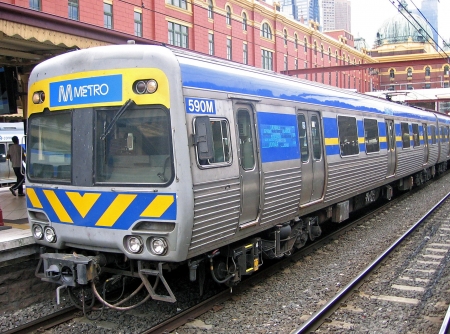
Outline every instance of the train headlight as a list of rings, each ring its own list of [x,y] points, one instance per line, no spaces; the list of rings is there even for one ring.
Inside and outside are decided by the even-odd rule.
[[[150,249],[153,254],[158,255],[164,255],[167,253],[168,247],[166,240],[163,238],[152,238],[150,241]]]
[[[157,81],[153,79],[146,79],[144,80],[139,80],[134,82],[133,86],[133,90],[135,93],[140,95],[145,94],[151,94],[157,91],[158,85]]]
[[[46,227],[44,230],[44,236],[46,241],[50,243],[52,243],[56,242],[57,238],[56,239],[56,234],[53,228],[49,227]]]
[[[32,100],[34,104],[40,104],[44,102],[45,100],[45,93],[43,91],[33,92]]]
[[[127,236],[126,245],[127,249],[132,253],[138,253],[142,252],[143,248],[143,242],[141,238],[136,236],[129,236],[128,238]]]
[[[44,236],[44,232],[42,227],[43,226],[35,224],[37,225],[33,225],[33,230],[32,228],[34,238],[38,240],[41,240],[43,237]]]

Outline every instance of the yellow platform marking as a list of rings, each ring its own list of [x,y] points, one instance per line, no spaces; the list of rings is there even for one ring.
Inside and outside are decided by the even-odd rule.
[[[26,190],[27,196],[31,203],[34,208],[38,208],[42,209],[43,207],[39,199],[36,194],[35,189],[31,188],[26,188]]]
[[[65,209],[56,195],[53,190],[43,190],[44,193],[50,203],[50,204],[57,215],[60,221],[66,223],[73,223],[72,219],[70,217]]]
[[[174,197],[171,195],[159,195],[155,197],[155,198],[140,215],[142,217],[161,217],[174,201]]]
[[[76,192],[66,192],[67,195],[75,207],[83,218],[84,218],[93,206],[100,196],[100,194],[98,193],[85,193],[82,197],[80,193]]]
[[[98,226],[104,226],[111,227],[123,213],[137,196],[138,195],[123,194],[119,194],[100,218],[95,225]]]

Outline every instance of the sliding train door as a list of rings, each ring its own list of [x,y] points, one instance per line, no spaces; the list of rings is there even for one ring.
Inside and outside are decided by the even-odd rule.
[[[299,139],[302,167],[302,187],[300,205],[301,205],[321,199],[323,195],[325,178],[325,165],[323,153],[323,143],[320,115],[318,112],[300,110],[297,114],[297,120],[299,132]]]
[[[388,161],[387,172],[387,176],[385,177],[390,177],[394,175],[396,170],[396,138],[394,122],[393,120],[387,120],[385,121],[386,125],[386,134]]]
[[[241,189],[241,210],[239,222],[242,225],[256,220],[258,216],[260,207],[260,171],[257,157],[256,142],[256,137],[254,123],[253,107],[247,104],[235,104],[235,113],[237,125],[237,141],[239,148],[239,162]]]
[[[422,124],[423,128],[423,134],[424,152],[424,160],[423,164],[425,165],[428,164],[429,152],[428,132],[427,124],[423,123],[425,124]]]

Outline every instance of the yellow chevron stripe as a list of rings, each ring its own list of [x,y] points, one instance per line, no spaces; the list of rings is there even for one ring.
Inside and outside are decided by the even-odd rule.
[[[73,223],[72,219],[70,217],[65,209],[59,200],[53,190],[43,190],[44,193],[50,203],[50,204],[57,215],[60,221],[66,223]]]
[[[84,218],[93,206],[100,196],[100,194],[98,193],[85,193],[82,197],[80,193],[76,192],[66,192],[66,194],[69,198],[82,217]]]
[[[104,226],[111,227],[123,213],[137,196],[138,195],[123,194],[119,194],[100,218],[95,225],[98,226]]]
[[[174,197],[170,195],[159,195],[155,197],[155,198],[140,215],[142,217],[161,217],[174,201]]]
[[[338,138],[325,138],[325,145],[339,145],[339,141]]]
[[[39,199],[36,194],[35,190],[32,188],[26,188],[26,190],[27,196],[31,203],[34,208],[40,208],[42,209],[43,207]]]

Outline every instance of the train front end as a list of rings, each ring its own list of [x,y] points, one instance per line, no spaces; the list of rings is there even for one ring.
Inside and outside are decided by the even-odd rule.
[[[174,54],[164,47],[154,46],[122,45],[78,51],[54,58],[39,65],[32,72],[29,83],[29,107],[27,155],[27,210],[32,233],[36,242],[44,247],[38,275],[44,280],[72,288],[90,284],[94,290],[100,272],[142,278],[153,299],[172,301],[176,300],[167,285],[167,295],[158,295],[146,279],[150,276],[166,285],[163,275],[163,267],[185,261],[192,219],[192,195],[185,189],[192,189],[190,171],[182,168],[183,164],[188,168],[187,136],[183,117],[176,116],[175,111],[183,110],[180,71]]]

